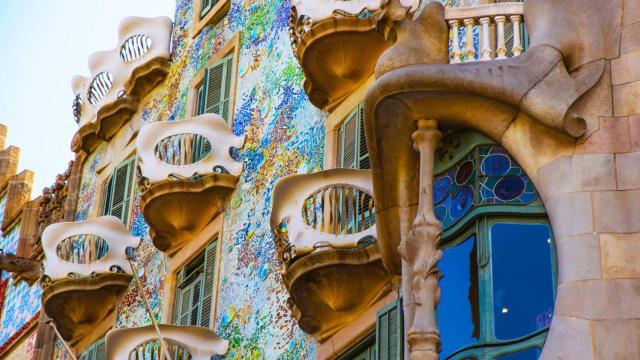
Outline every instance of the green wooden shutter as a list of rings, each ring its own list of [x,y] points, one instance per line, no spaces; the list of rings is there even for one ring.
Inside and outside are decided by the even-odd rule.
[[[403,321],[401,307],[401,301],[399,300],[382,309],[377,313],[376,336],[376,351],[378,360],[399,360],[403,358]]]
[[[87,348],[80,357],[79,360],[106,360],[105,338],[102,338]]]
[[[339,133],[339,167],[345,168],[362,169],[370,169],[370,163],[364,128],[364,110],[361,103],[346,118],[341,125]]]
[[[178,289],[176,307],[174,310],[174,323],[181,325],[199,325],[199,318],[201,310],[202,290],[202,283],[203,281],[201,273],[182,287]]]
[[[219,114],[228,122],[230,110],[230,98],[232,73],[233,55],[230,55],[215,63],[206,73],[205,104],[205,108],[204,112]]]
[[[210,244],[208,245],[205,251],[204,281],[203,288],[203,293],[201,309],[202,309],[200,321],[200,326],[206,327],[210,327],[210,320],[213,302],[214,284],[215,280],[217,247],[217,240],[215,240]]]
[[[203,81],[199,88],[197,90],[197,115],[200,115],[206,113],[206,91],[208,80],[207,82],[209,75],[209,69],[205,69],[205,72]]]
[[[118,217],[126,224],[128,219],[129,207],[131,200],[132,183],[134,171],[135,158],[132,158],[119,165],[114,171],[107,185],[105,193],[105,200],[104,215],[112,215]]]

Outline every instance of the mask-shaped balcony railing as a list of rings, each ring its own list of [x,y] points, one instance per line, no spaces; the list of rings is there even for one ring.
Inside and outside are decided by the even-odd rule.
[[[347,324],[390,289],[389,280],[380,260],[376,239],[375,204],[372,196],[371,173],[367,170],[333,169],[312,174],[292,175],[281,179],[274,189],[271,225],[279,253],[284,264],[283,280],[290,293],[293,314],[304,331],[318,336],[322,341]]]
[[[72,81],[72,86],[75,96],[72,107],[74,118],[81,128],[72,145],[74,151],[84,150],[90,151],[102,140],[109,140],[131,117],[137,111],[138,101],[163,81],[168,72],[170,55],[170,42],[172,23],[168,17],[149,18],[129,17],[122,21],[119,28],[119,46],[115,49],[95,53],[89,58],[90,78],[75,76]]]
[[[383,15],[383,0],[354,0],[350,1],[332,0],[293,0],[291,10],[290,29],[292,45],[305,74],[306,80],[304,86],[311,102],[316,106],[329,111],[333,109],[372,74],[378,57],[391,43],[378,28],[378,24]],[[401,4],[411,11],[416,11],[420,0],[400,0]]]
[[[450,29],[450,62],[454,64],[467,62],[505,59],[518,56],[526,50],[528,42],[528,38],[524,24],[524,4],[519,2],[477,5],[472,7],[446,8],[445,17]]]
[[[151,228],[151,236],[156,247],[170,255],[195,236],[221,212],[225,196],[234,189],[242,169],[242,164],[234,160],[230,154],[231,148],[241,148],[245,138],[233,135],[225,121],[217,114],[204,114],[186,120],[151,123],[142,128],[137,139],[137,147],[139,158],[139,184],[142,192],[141,209],[144,216]]]
[[[96,340],[92,335],[97,333],[93,329],[100,328],[106,330],[113,325],[115,318],[114,308],[118,300],[129,286],[132,279],[127,253],[139,246],[140,239],[130,235],[127,229],[117,217],[106,216],[83,222],[63,222],[49,225],[42,234],[42,244],[45,257],[43,261],[43,274],[41,282],[44,289],[42,297],[44,311],[54,322],[63,339],[77,352]]]
[[[215,355],[224,355],[228,349],[228,341],[220,338],[211,329],[195,326],[158,325],[168,352],[174,360],[209,360]],[[126,359],[133,360],[156,359],[164,358],[164,352],[156,331],[153,326],[122,329],[114,329],[108,332],[106,338],[107,360],[117,360]]]

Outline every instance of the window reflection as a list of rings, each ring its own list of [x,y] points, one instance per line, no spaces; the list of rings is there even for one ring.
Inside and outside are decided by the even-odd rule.
[[[440,282],[441,292],[440,304],[437,309],[439,329],[441,333],[442,347],[441,355],[443,359],[459,349],[477,342],[480,336],[480,322],[478,292],[478,266],[477,259],[476,238],[475,233],[458,245],[445,249],[443,257],[439,263],[439,267],[444,276]]]
[[[536,348],[531,348],[533,349],[529,349],[522,351],[506,355],[505,355],[495,358],[495,360],[536,360],[539,358],[540,354],[540,349]]]
[[[492,279],[495,337],[500,340],[507,340],[524,336],[550,325],[553,309],[553,298],[552,257],[549,225],[543,224],[505,223],[496,223],[490,228],[491,242]]]

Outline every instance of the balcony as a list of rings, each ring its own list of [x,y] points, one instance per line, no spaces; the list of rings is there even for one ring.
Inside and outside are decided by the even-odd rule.
[[[139,101],[164,80],[169,70],[170,50],[169,52],[172,23],[168,17],[147,18],[129,17],[122,21],[119,28],[119,44],[117,48],[92,54],[89,59],[90,78],[75,75],[71,84],[75,95],[72,106],[74,119],[80,127],[72,142],[72,150],[76,152],[83,150],[89,153],[103,141],[109,141],[125,123],[129,121],[138,108]]]
[[[49,225],[42,234],[42,244],[45,257],[43,261],[43,275],[41,283],[43,287],[42,301],[44,311],[53,321],[63,339],[78,353],[95,341],[111,327],[115,319],[115,309],[119,300],[129,286],[132,276],[126,254],[129,248],[138,248],[141,239],[130,235],[127,229],[117,217],[106,216],[83,222],[63,222]]]
[[[235,187],[244,166],[232,158],[230,154],[231,148],[241,148],[245,138],[233,135],[223,118],[215,114],[204,114],[186,120],[169,122],[157,122],[149,124],[142,128],[137,139],[137,149],[139,157],[139,182],[141,193],[141,210],[149,226],[154,246],[171,256],[188,241],[193,238],[222,211],[225,198]]]
[[[523,53],[528,42],[523,22],[524,6],[522,2],[486,4],[472,7],[447,8],[445,12],[445,18],[450,29],[450,63],[455,64],[459,63],[479,61],[498,60],[516,57]]]
[[[228,349],[228,341],[220,338],[211,330],[203,327],[193,326],[159,325],[159,329],[172,359],[210,360],[215,355],[224,355]],[[129,359],[133,360],[152,359],[163,359],[164,357],[160,341],[153,325],[135,328],[110,330],[106,337],[107,360]]]
[[[323,341],[350,322],[391,289],[390,279],[382,264],[378,250],[375,220],[375,205],[372,197],[371,172],[367,170],[333,169],[313,174],[293,175],[283,178],[276,184],[273,195],[273,205],[270,223],[283,267],[283,281],[290,294],[289,305],[301,329]]]
[[[292,46],[306,77],[304,88],[311,102],[319,108],[329,111],[333,109],[373,73],[378,57],[392,43],[377,26],[384,13],[380,0],[337,1],[333,0],[294,0],[292,4],[290,21]],[[403,5],[410,7],[412,12],[417,8],[419,0],[402,0]]]

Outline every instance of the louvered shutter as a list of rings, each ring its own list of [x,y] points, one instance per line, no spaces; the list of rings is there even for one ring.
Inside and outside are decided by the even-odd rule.
[[[112,215],[118,217],[126,224],[128,219],[129,211],[129,207],[131,200],[132,181],[133,179],[135,158],[131,158],[118,166],[114,171],[107,185],[105,195],[105,202],[104,215]]]
[[[197,91],[197,108],[196,115],[200,115],[206,113],[206,91],[208,80],[209,73],[209,69],[205,69],[205,72],[203,81]]]
[[[205,104],[205,112],[218,114],[228,121],[230,112],[230,101],[231,91],[233,55],[230,55],[215,63],[206,73]]]
[[[210,244],[208,245],[205,251],[204,281],[203,288],[203,292],[201,309],[202,309],[200,321],[200,326],[209,327],[213,302],[213,297],[216,267],[217,245],[217,240],[215,240]]]
[[[104,339],[103,339],[97,343],[95,349],[95,360],[106,360],[106,352]]]
[[[403,358],[403,323],[401,307],[401,302],[398,300],[377,312],[376,335],[376,351],[378,360],[397,360]]]
[[[358,140],[357,138],[358,150],[357,152],[358,156],[358,169],[370,169],[370,162],[368,150],[365,133],[364,120],[364,109],[362,104],[360,104],[357,111],[358,125]]]
[[[192,290],[190,286],[186,288],[181,290],[180,293],[180,300],[178,310],[178,315],[176,316],[179,325],[189,325],[191,305],[191,296]]]
[[[357,126],[357,111],[353,111],[342,123],[340,130],[339,167],[346,168],[357,168],[356,154],[358,137]]]

